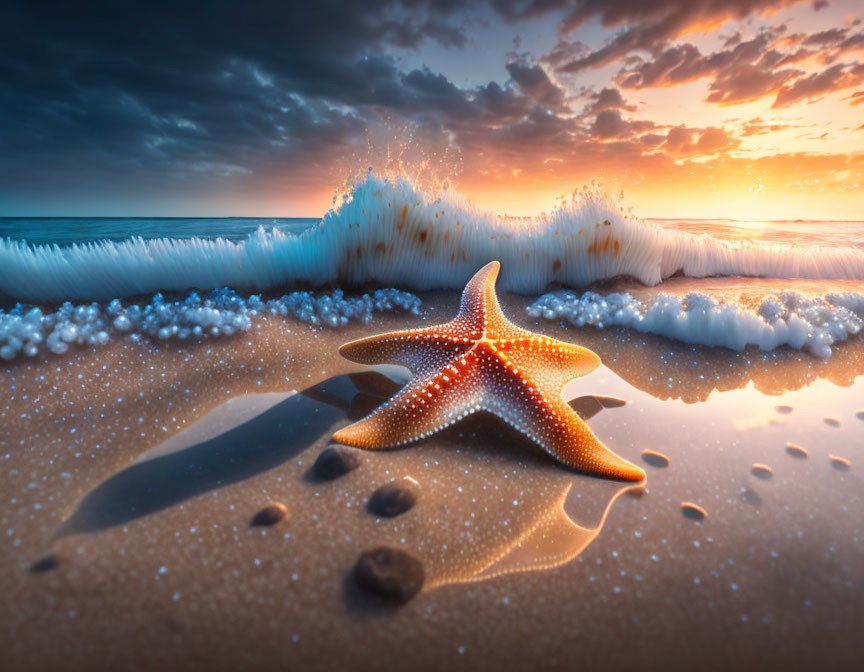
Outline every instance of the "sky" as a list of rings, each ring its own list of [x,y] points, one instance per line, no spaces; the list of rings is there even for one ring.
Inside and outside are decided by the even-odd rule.
[[[641,217],[864,220],[864,5],[858,0],[432,0],[276,1],[24,2],[6,0],[0,12],[0,216],[322,216],[344,185],[371,166],[389,176],[401,171],[428,186],[448,182],[483,209],[523,216],[552,211],[557,200],[594,181],[618,195]]]

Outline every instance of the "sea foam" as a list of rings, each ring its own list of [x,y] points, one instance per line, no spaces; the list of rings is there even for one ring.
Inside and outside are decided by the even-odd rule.
[[[592,325],[598,327],[621,326],[690,343],[741,350],[751,345],[768,351],[783,346],[806,350],[821,358],[830,358],[833,345],[861,332],[864,327],[864,295],[856,293],[829,294],[810,298],[795,292],[780,292],[763,297],[757,306],[747,306],[722,300],[694,291],[681,298],[660,292],[651,302],[642,301],[627,293],[615,293],[602,296],[591,291],[578,295],[568,290],[542,295],[526,309],[531,316],[570,323],[576,326]]]
[[[104,299],[169,290],[208,290],[225,286],[244,291],[268,290],[276,287],[378,284],[420,290],[461,288],[476,270],[493,259],[502,262],[499,288],[522,293],[540,293],[551,283],[580,288],[602,279],[629,275],[650,286],[678,273],[693,277],[722,276],[864,280],[864,250],[852,247],[809,247],[725,240],[668,229],[633,216],[621,203],[596,189],[583,189],[548,215],[524,219],[505,217],[482,211],[451,188],[429,195],[405,179],[383,180],[369,173],[319,224],[297,235],[261,228],[240,243],[221,239],[131,239],[121,242],[101,242],[60,247],[55,245],[35,246],[7,239],[0,241],[0,292],[25,300]]]
[[[53,312],[44,313],[39,307],[18,304],[8,312],[0,310],[0,359],[11,360],[22,354],[33,357],[45,350],[54,354],[63,354],[76,345],[104,345],[115,335],[127,335],[136,341],[146,337],[156,340],[200,340],[213,337],[228,336],[248,330],[257,316],[293,317],[315,326],[336,327],[345,326],[351,321],[371,322],[374,312],[389,311],[405,311],[418,314],[421,303],[420,299],[409,293],[394,289],[383,289],[356,297],[345,297],[341,290],[315,295],[308,292],[296,292],[266,301],[256,294],[245,298],[227,287],[213,291],[204,299],[194,291],[182,300],[167,301],[159,292],[144,306],[134,303],[126,306],[117,298],[106,304],[95,303],[76,305],[66,302]]]

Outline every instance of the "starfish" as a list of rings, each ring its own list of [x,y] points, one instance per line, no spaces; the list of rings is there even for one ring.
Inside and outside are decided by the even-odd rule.
[[[491,412],[534,441],[565,465],[592,474],[634,481],[645,479],[645,472],[608,449],[563,398],[561,389],[572,379],[586,375],[598,367],[601,359],[588,349],[537,334],[514,325],[504,316],[494,289],[501,263],[493,261],[477,272],[464,289],[458,315],[448,323],[418,329],[393,332],[349,342],[340,348],[340,354],[352,361],[368,364],[392,363],[407,367],[415,376],[399,393],[364,419],[334,433],[334,441],[366,449],[394,448],[429,436],[477,411]]]

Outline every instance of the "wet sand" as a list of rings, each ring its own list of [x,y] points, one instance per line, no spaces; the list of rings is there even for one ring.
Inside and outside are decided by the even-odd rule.
[[[864,344],[859,338],[841,346],[827,363],[793,351],[734,353],[685,345],[620,330],[563,329],[527,318],[524,297],[502,295],[505,312],[520,325],[589,347],[601,356],[605,366],[565,390],[606,445],[649,472],[644,488],[569,472],[494,419],[478,416],[401,451],[357,452],[359,467],[325,480],[312,467],[335,430],[370,411],[405,382],[405,373],[390,366],[374,371],[340,359],[335,350],[344,341],[385,330],[444,321],[456,313],[457,293],[430,293],[420,316],[382,316],[370,325],[320,331],[290,319],[263,319],[245,335],[193,345],[114,342],[102,348],[4,365],[0,378],[0,459],[2,539],[0,546],[0,644],[12,669],[381,669],[395,665],[418,669],[625,669],[854,668],[860,656],[856,630],[864,615],[860,421]],[[379,546],[401,549],[422,563],[425,577],[419,593],[401,607],[361,591],[353,577],[361,554]],[[373,492],[407,477],[416,483],[416,503],[401,514],[382,518],[368,510]],[[278,501],[288,513],[269,525],[250,525],[258,513]],[[702,521],[681,514],[685,501],[706,511]],[[666,467],[642,460],[644,449],[666,456]],[[787,442],[807,449],[807,460],[786,453]],[[770,465],[770,480],[753,473],[754,465]]]

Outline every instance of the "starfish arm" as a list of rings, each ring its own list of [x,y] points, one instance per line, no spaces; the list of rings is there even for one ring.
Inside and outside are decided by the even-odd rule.
[[[336,432],[333,438],[338,442],[366,449],[382,449],[393,448],[430,435],[452,424],[481,407],[482,390],[477,383],[476,366],[476,357],[469,353],[464,357],[457,358],[433,374],[415,378],[387,403],[381,406],[366,418]]]
[[[512,372],[527,379],[535,381],[541,389],[558,390],[571,380],[587,375],[596,369],[601,363],[600,357],[586,348],[536,334],[529,334],[519,338],[503,340],[496,343],[498,356]]]
[[[466,339],[454,337],[448,330],[449,323],[433,327],[393,332],[352,341],[341,346],[338,352],[344,357],[352,361],[367,364],[395,364],[407,367],[416,375],[422,376],[440,368],[470,348],[471,344]]]
[[[463,290],[459,313],[450,324],[461,333],[467,333],[473,338],[480,338],[485,334],[492,338],[506,338],[518,336],[523,331],[507,319],[501,308],[496,295],[495,284],[500,268],[500,263],[494,260],[482,268],[475,274]]]
[[[495,379],[486,385],[490,393],[484,403],[484,408],[497,415],[533,440],[562,463],[584,472],[614,478],[637,481],[645,479],[645,472],[616,454],[602,443],[573,409],[560,398],[550,398],[541,392],[535,383],[520,379],[507,378],[492,372],[486,373]]]
[[[601,442],[575,411],[562,401],[550,404],[559,419],[559,424],[545,428],[547,439],[547,450],[561,462],[582,471],[619,479],[634,481],[640,481],[646,478],[644,470],[619,456]]]

